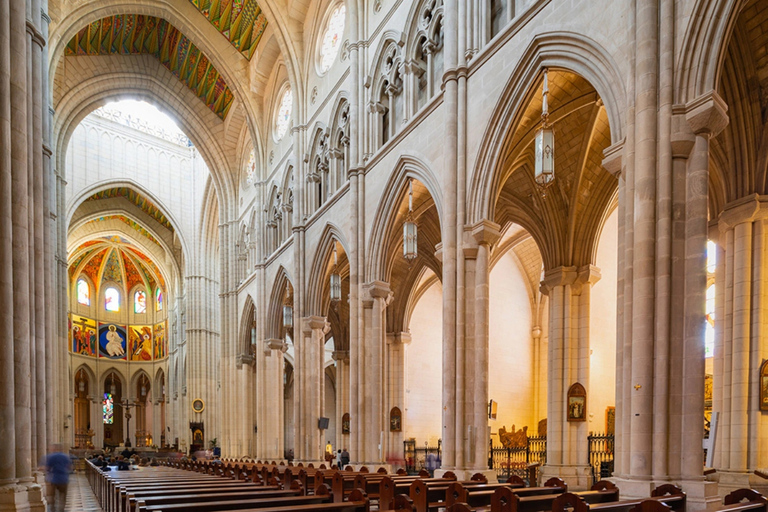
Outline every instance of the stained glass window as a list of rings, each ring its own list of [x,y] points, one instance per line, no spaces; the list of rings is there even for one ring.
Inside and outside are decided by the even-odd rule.
[[[715,330],[714,332],[715,312],[715,285],[713,284],[707,288],[706,295],[706,314],[705,337],[705,357],[712,357],[714,354]]]
[[[114,407],[113,398],[111,393],[104,393],[103,406],[103,424],[113,424],[114,420]]]
[[[156,290],[156,311],[162,311],[163,309],[163,294],[162,290],[158,287]]]
[[[345,24],[345,6],[343,3],[335,8],[331,15],[322,40],[320,51],[320,69],[321,73],[325,73],[331,66],[337,55],[340,48],[342,38]]]
[[[146,312],[146,293],[140,290],[135,292],[134,301],[134,312],[138,314]]]
[[[255,154],[255,150],[251,150],[246,168],[246,179],[248,184],[252,184],[254,182],[256,165]]]
[[[293,102],[292,92],[289,87],[284,93],[281,99],[277,114],[276,125],[276,136],[278,140],[284,136],[289,126],[292,110],[292,100]]]
[[[83,279],[79,279],[77,283],[77,297],[78,303],[88,306],[90,305],[90,288],[87,282]]]
[[[113,312],[118,312],[120,308],[120,296],[118,290],[111,287],[106,289],[105,294],[105,310]]]

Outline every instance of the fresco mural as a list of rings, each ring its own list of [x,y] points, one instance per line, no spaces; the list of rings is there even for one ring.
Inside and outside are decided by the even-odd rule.
[[[96,332],[96,321],[92,319],[76,315],[72,315],[70,319],[70,345],[72,353],[94,357],[96,356],[97,337]]]
[[[126,327],[110,323],[99,323],[99,357],[117,360],[122,360],[126,359],[126,350],[127,346],[126,339]]]
[[[143,362],[152,360],[152,333],[153,331],[152,326],[129,326],[128,331],[128,355],[129,361],[138,361]]]
[[[154,358],[155,360],[163,358],[167,356],[166,324],[166,322],[162,322],[154,325]]]

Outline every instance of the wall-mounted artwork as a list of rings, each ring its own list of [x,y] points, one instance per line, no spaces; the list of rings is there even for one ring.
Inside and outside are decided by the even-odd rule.
[[[570,387],[568,391],[568,400],[567,421],[574,422],[586,421],[586,399],[587,397],[585,388],[581,384],[577,382]]]
[[[393,407],[390,412],[390,432],[400,432],[402,429],[402,415],[401,410],[397,407]]]
[[[99,356],[102,357],[116,360],[121,359],[126,359],[126,350],[127,346],[126,331],[125,327],[116,324],[108,323],[99,323]]]
[[[342,418],[342,434],[350,434],[350,415],[349,413],[345,413]]]
[[[71,351],[76,354],[85,355],[95,357],[97,348],[96,320],[87,318],[76,315],[72,315],[71,320],[70,338],[71,342]]]
[[[153,345],[152,341],[153,337],[152,335],[153,331],[152,326],[129,326],[128,331],[128,352],[130,361],[151,361],[152,357]]]
[[[606,409],[606,435],[615,435],[615,406],[608,406]]]
[[[154,325],[154,352],[153,352],[155,361],[156,360],[163,358],[167,356],[167,349],[166,330],[165,321]]]

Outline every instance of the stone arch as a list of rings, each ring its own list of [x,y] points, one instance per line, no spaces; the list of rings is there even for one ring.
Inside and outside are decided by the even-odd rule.
[[[268,339],[283,339],[285,332],[282,321],[282,311],[286,288],[292,285],[292,280],[286,268],[281,265],[277,272],[273,285],[271,295],[270,293],[269,308],[266,318],[265,332]]]
[[[160,366],[155,373],[153,384],[153,399],[157,400],[161,400],[165,394],[166,398],[168,393],[165,393],[163,388],[168,385],[166,373],[164,369]]]
[[[371,235],[368,247],[368,259],[365,271],[366,282],[377,280],[386,281],[387,256],[386,239],[393,229],[397,211],[397,206],[409,179],[413,178],[424,184],[435,203],[441,227],[443,223],[443,215],[441,187],[437,178],[423,158],[412,154],[405,154],[400,157],[384,188],[384,192],[372,221]]]
[[[479,157],[473,170],[467,198],[467,224],[474,224],[484,219],[493,219],[495,199],[502,184],[497,169],[509,128],[518,124],[520,115],[528,103],[531,89],[539,78],[541,69],[545,67],[561,68],[579,74],[594,87],[605,106],[609,122],[612,145],[624,139],[624,119],[627,103],[623,77],[611,55],[596,42],[584,36],[569,32],[547,32],[534,37],[510,77],[488,123],[478,153]]]
[[[134,396],[134,392],[139,381],[143,376],[152,387],[154,382],[154,381],[149,374],[145,370],[140,368],[134,371],[131,376],[130,381],[130,385],[129,389],[130,393],[128,396],[129,398]],[[147,390],[151,393],[152,389]]]
[[[75,215],[79,209],[89,197],[104,191],[115,188],[127,187],[150,201],[160,209],[171,225],[181,245],[185,260],[189,262],[189,248],[180,228],[180,224],[171,211],[159,198],[135,181],[128,178],[122,178],[118,180],[108,180],[93,184],[80,192],[77,196],[72,198],[67,213],[66,220],[69,231],[84,222],[88,221],[93,215],[85,214],[75,220]],[[131,212],[119,211],[140,224],[164,245],[164,237],[154,229],[152,225],[137,218]],[[101,209],[96,213],[100,216],[106,215],[105,210]],[[170,247],[164,247],[169,253],[173,253]]]
[[[250,294],[247,294],[241,315],[240,336],[239,334],[240,344],[240,354],[251,354],[251,347],[252,341],[251,330],[256,320],[256,310],[254,302]]]
[[[187,134],[207,164],[218,192],[224,198],[230,198],[234,202],[236,188],[231,173],[225,172],[229,167],[226,151],[217,141],[224,137],[225,126],[218,117],[200,102],[188,88],[175,90],[158,77],[148,74],[139,74],[138,65],[136,70],[120,69],[107,73],[87,78],[66,93],[55,105],[57,114],[54,126],[54,139],[57,149],[57,166],[63,170],[66,166],[66,150],[74,130],[89,113],[107,103],[127,96],[147,100],[160,106],[162,110],[173,113],[185,134]],[[160,64],[156,63],[158,73],[171,73]]]
[[[191,2],[183,0],[170,0],[166,2],[153,4],[134,0],[103,0],[96,3],[89,3],[75,8],[64,16],[59,17],[61,24],[54,24],[50,39],[52,43],[50,52],[51,60],[49,81],[53,83],[54,77],[63,58],[65,46],[78,31],[92,22],[115,14],[137,13],[165,19],[194,42],[214,65],[230,87],[237,103],[242,105],[250,119],[255,119],[255,110],[250,101],[250,95],[243,85],[249,83],[246,67],[241,65],[245,57],[219,33],[218,29],[210,23],[196,23],[192,21],[200,18],[200,13]],[[280,18],[272,7],[273,1],[259,2],[265,15],[270,22],[273,15]],[[287,49],[291,49],[292,45],[282,44]],[[255,123],[251,123],[257,134]]]
[[[74,380],[79,372],[82,370],[85,374],[89,383],[89,395],[91,399],[98,399],[101,395],[103,387],[98,389],[99,383],[99,379],[97,379],[96,374],[92,368],[87,363],[83,362],[73,370],[70,385],[74,385]]]
[[[338,243],[346,254],[348,251],[348,245],[341,229],[329,222],[327,223],[319,240],[316,246],[317,247],[310,267],[308,285],[306,295],[306,307],[305,312],[310,315],[326,316],[323,312],[322,296],[324,285],[323,276],[324,278],[326,268],[332,256],[334,242]]]
[[[711,90],[718,90],[729,41],[740,12],[748,0],[697,0],[688,23],[677,61],[678,65],[675,74],[675,103],[686,103]]]
[[[126,393],[126,388],[129,384],[130,380],[126,374],[121,370],[114,366],[111,366],[104,370],[100,373],[99,382],[100,390],[105,389],[111,374],[114,374],[120,381],[122,388],[123,396],[127,396]]]
[[[397,332],[405,331],[410,326],[411,318],[418,302],[430,287],[437,282],[441,282],[441,276],[434,274],[422,283],[422,279],[429,268],[425,266],[420,270],[418,275],[414,282],[418,286],[412,286],[408,297],[403,306],[399,321],[395,320],[395,324],[399,323],[402,325],[396,325],[390,326]]]

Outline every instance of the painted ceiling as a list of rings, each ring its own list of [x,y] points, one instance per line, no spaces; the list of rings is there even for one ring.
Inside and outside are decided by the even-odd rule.
[[[107,189],[90,196],[86,201],[92,201],[120,197],[124,197],[133,203],[163,226],[172,231],[173,227],[160,209],[149,200],[132,189],[128,187],[114,187],[116,188]]]
[[[249,60],[250,60],[267,26],[267,20],[256,0],[189,0],[230,42],[238,50]]]
[[[137,14],[124,14],[111,16],[92,22],[77,33],[66,46],[65,54],[69,56],[86,56],[120,54],[127,55],[146,54],[153,55],[180,80],[184,83],[222,120],[226,117],[234,98],[233,94],[224,79],[205,55],[184,35],[175,27],[165,20],[157,17]],[[197,0],[202,4],[217,4],[230,2]],[[248,3],[251,0],[229,0],[239,4]],[[227,21],[230,34],[235,26],[231,21]],[[223,17],[219,8],[218,20],[221,26]],[[243,32],[237,23],[237,33],[243,38]],[[229,13],[225,19],[229,20],[233,17]],[[258,39],[253,44],[254,50]]]
[[[155,244],[160,245],[156,238],[140,224],[129,218],[124,215],[109,215],[96,218],[88,222],[88,224],[92,223],[105,222],[111,220],[118,220],[124,223]]]
[[[164,289],[165,285],[163,276],[152,260],[121,237],[112,236],[86,242],[73,251],[70,256],[69,271],[70,279],[74,280],[82,275],[87,276],[96,285],[97,291],[103,283],[110,282],[125,286],[125,290],[130,290],[137,285],[143,285],[147,291],[152,292],[159,286]]]

